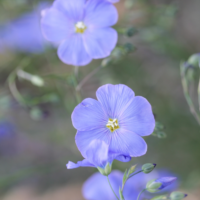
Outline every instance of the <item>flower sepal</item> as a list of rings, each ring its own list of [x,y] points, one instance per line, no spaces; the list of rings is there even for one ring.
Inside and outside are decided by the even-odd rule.
[[[168,198],[168,196],[164,195],[159,195],[161,196],[159,196],[153,197],[153,198],[149,200],[167,200]]]
[[[102,175],[107,176],[111,173],[112,169],[112,164],[108,163],[107,163],[105,167],[106,168],[97,167],[97,168]]]
[[[146,190],[151,193],[153,193],[157,192],[162,185],[163,184],[159,182],[155,182],[156,179],[152,179],[154,180],[149,181],[146,186]]]

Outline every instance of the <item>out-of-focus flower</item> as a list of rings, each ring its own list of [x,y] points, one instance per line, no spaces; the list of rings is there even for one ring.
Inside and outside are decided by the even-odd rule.
[[[103,141],[109,146],[109,153],[112,154],[114,158],[123,162],[127,162],[131,160],[131,157],[143,156],[147,150],[147,144],[141,136],[148,136],[153,132],[155,125],[155,120],[153,115],[151,106],[145,98],[139,96],[135,96],[134,92],[128,87],[122,84],[116,85],[107,84],[99,88],[96,94],[99,101],[89,98],[84,100],[73,110],[72,117],[73,126],[78,130],[75,138],[77,146],[83,157],[87,158],[86,152],[90,143],[96,139]]]
[[[111,200],[116,199],[109,185],[106,177],[101,175],[100,173],[94,173],[84,184],[82,190],[83,195],[86,200]],[[122,172],[115,170],[109,175],[109,179],[113,188],[115,192],[118,196],[119,197],[118,192],[119,194],[119,186],[120,188],[122,184],[123,174]],[[136,199],[139,192],[135,190],[135,189],[132,183],[133,183],[133,179],[130,179],[126,184],[123,191],[124,197],[127,200],[131,200]]]
[[[159,191],[163,189],[174,182],[177,178],[175,177],[164,177],[156,179],[155,179],[148,182],[146,186],[146,190],[149,192],[154,193]]]
[[[42,34],[40,26],[40,13],[43,8],[47,6],[47,3],[43,2],[45,3],[40,3],[37,8],[33,11],[29,13],[24,14],[18,18],[9,22],[5,23],[1,26],[0,31],[0,51],[2,52],[6,49],[18,51],[22,52],[35,53],[39,53],[43,51],[45,45],[45,41]]]
[[[47,9],[42,12],[42,16],[41,24],[43,33],[46,39],[54,43],[59,45],[58,52],[58,56],[64,63],[76,66],[82,66],[86,65],[91,62],[92,59],[98,59],[103,58],[109,56],[111,52],[116,45],[117,41],[117,32],[109,27],[116,23],[118,18],[118,14],[116,9],[111,3],[104,0],[87,0],[89,1],[81,0],[56,0],[50,9]]]

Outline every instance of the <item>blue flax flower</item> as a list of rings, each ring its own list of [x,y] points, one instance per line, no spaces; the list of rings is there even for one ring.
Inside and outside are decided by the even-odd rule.
[[[135,96],[134,92],[128,87],[122,84],[116,85],[107,84],[99,88],[96,93],[98,101],[94,99],[88,98],[82,101],[74,110],[72,114],[72,118],[73,126],[77,129],[77,133],[75,139],[78,148],[84,158],[88,158],[87,152],[88,146],[92,141],[97,139],[104,142],[108,145],[108,154],[114,159],[124,162],[130,161],[131,157],[143,156],[147,150],[147,144],[141,136],[148,136],[153,132],[155,125],[155,120],[153,115],[151,106],[145,98],[139,96]]]
[[[83,195],[86,200],[112,200],[116,199],[109,185],[106,177],[99,173],[94,173],[84,184],[82,190]],[[119,197],[118,192],[119,194],[119,186],[120,188],[122,184],[123,174],[122,172],[115,170],[109,175],[109,179],[113,188],[115,192],[118,196]],[[134,186],[133,185],[134,182],[133,179],[130,179],[126,184],[123,191],[124,197],[127,200],[131,200],[136,199],[139,192],[135,190]]]
[[[19,17],[14,20],[12,20],[3,25],[2,26],[0,30],[0,51],[3,51],[2,52],[6,49],[23,52],[34,53],[41,53],[44,49],[45,41],[42,34],[40,26],[40,13],[43,8],[47,6],[47,2],[44,2],[39,4],[37,8],[33,11],[29,13],[26,13]]]
[[[98,59],[103,58],[109,56],[111,52],[116,45],[117,41],[117,32],[110,27],[116,23],[118,18],[118,14],[116,8],[109,2],[105,0],[61,0],[56,0],[50,9],[47,9],[42,12],[42,16],[41,25],[43,33],[46,39],[54,43],[59,45],[58,52],[58,56],[64,63],[76,66],[82,66],[86,65],[91,62],[92,59]]]

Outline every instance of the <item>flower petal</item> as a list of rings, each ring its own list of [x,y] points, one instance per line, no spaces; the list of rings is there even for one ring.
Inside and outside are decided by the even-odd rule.
[[[114,3],[119,2],[119,0],[108,0],[109,2]]]
[[[87,158],[86,152],[88,148],[88,146],[92,141],[96,139],[104,141],[107,144],[109,144],[110,140],[110,133],[109,129],[105,128],[99,128],[101,129],[97,129],[89,131],[78,131],[76,135],[75,140],[77,146],[83,157]]]
[[[132,101],[135,96],[134,92],[128,87],[127,86],[122,84],[116,85],[107,84],[107,85],[102,86],[97,90],[96,95],[98,99],[102,105],[104,110],[108,113],[109,118],[113,118],[111,119],[117,118],[127,108]]]
[[[66,163],[67,170],[68,169],[72,169],[80,167],[96,167],[94,165],[90,163],[87,159],[85,159],[81,161],[76,162],[78,163],[76,164],[72,162],[70,160],[67,165]]]
[[[96,28],[102,28],[112,26],[117,23],[118,17],[118,13],[116,8],[110,3],[106,1],[102,0],[92,0],[88,1],[87,1],[85,9],[85,17],[84,22],[88,27],[93,29]]]
[[[53,5],[53,7],[57,9],[70,18],[73,22],[78,22],[76,21],[82,20],[84,12],[84,8],[86,0],[56,0]]]
[[[108,162],[111,163],[112,163],[113,160],[111,160],[110,161],[108,152],[109,150],[109,146],[104,141],[100,140],[93,140],[88,146],[88,147],[86,151],[86,157],[89,162],[93,164],[97,167],[99,167],[104,168]]]
[[[111,152],[132,157],[137,157],[146,154],[147,149],[147,145],[143,138],[136,134],[132,132],[120,128],[113,133],[112,136],[110,143],[110,149],[109,149]]]
[[[109,185],[106,177],[99,173],[95,173],[88,179],[86,181],[83,186],[82,192],[85,199],[98,200],[110,200],[115,199],[115,197]],[[109,179],[114,190],[117,195],[118,193],[118,191],[122,181],[123,175],[120,171],[115,170],[109,175]]]
[[[88,53],[92,58],[97,59],[103,58],[109,56],[111,52],[114,48],[116,45],[118,36],[116,31],[114,29],[110,28],[105,28],[101,29],[87,30],[83,36],[84,40],[84,45]]]
[[[155,127],[155,121],[151,105],[145,98],[138,96],[134,98],[132,102],[127,108],[120,116],[119,121],[120,127],[122,127],[122,128],[133,132],[141,136],[146,136],[150,135],[153,131]]]
[[[119,155],[121,156],[117,156],[115,159],[120,161],[123,162],[128,162],[132,159],[131,158],[130,156]]]
[[[92,59],[86,51],[84,46],[82,36],[77,34],[75,34],[73,35],[60,44],[58,51],[58,55],[61,60],[65,63],[71,65],[78,66],[82,66],[86,65],[90,63]]]
[[[86,98],[88,99],[83,100],[74,110],[72,114],[72,121],[73,125],[77,130],[82,131],[87,131],[99,128],[104,128],[106,125],[108,117],[106,117],[106,115],[103,110],[100,103],[96,100],[91,98]]]
[[[69,20],[70,19],[61,12],[56,9],[51,8],[43,11],[42,14],[41,26],[44,37],[48,40],[52,42],[59,43],[61,42],[68,37],[73,33],[74,29],[73,23]]]

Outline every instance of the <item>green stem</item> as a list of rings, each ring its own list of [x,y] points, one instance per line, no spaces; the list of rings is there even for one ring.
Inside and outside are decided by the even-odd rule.
[[[113,189],[109,180],[109,177],[107,175],[107,179],[110,187],[113,193],[117,199],[118,200],[119,200],[119,199]]]
[[[122,192],[123,194],[124,187],[126,183],[128,180],[129,179],[134,176],[144,171],[142,170],[141,170],[137,172],[128,177],[128,178],[122,186]]]
[[[137,200],[139,200],[141,195],[142,195],[142,194],[146,189],[146,188],[142,190],[139,194],[137,198]]]
[[[100,66],[96,68],[91,72],[77,85],[76,90],[79,91],[80,91],[83,85],[94,75],[102,68],[101,64]]]
[[[74,83],[75,94],[76,100],[78,104],[81,103],[82,98],[81,97],[80,91],[79,91],[76,89],[78,85],[78,73],[79,67],[77,66],[75,66],[74,71],[74,80],[75,78]]]
[[[144,171],[142,170],[139,171],[135,173],[130,176],[129,177],[128,179],[136,175],[137,174],[141,173],[142,172]]]

